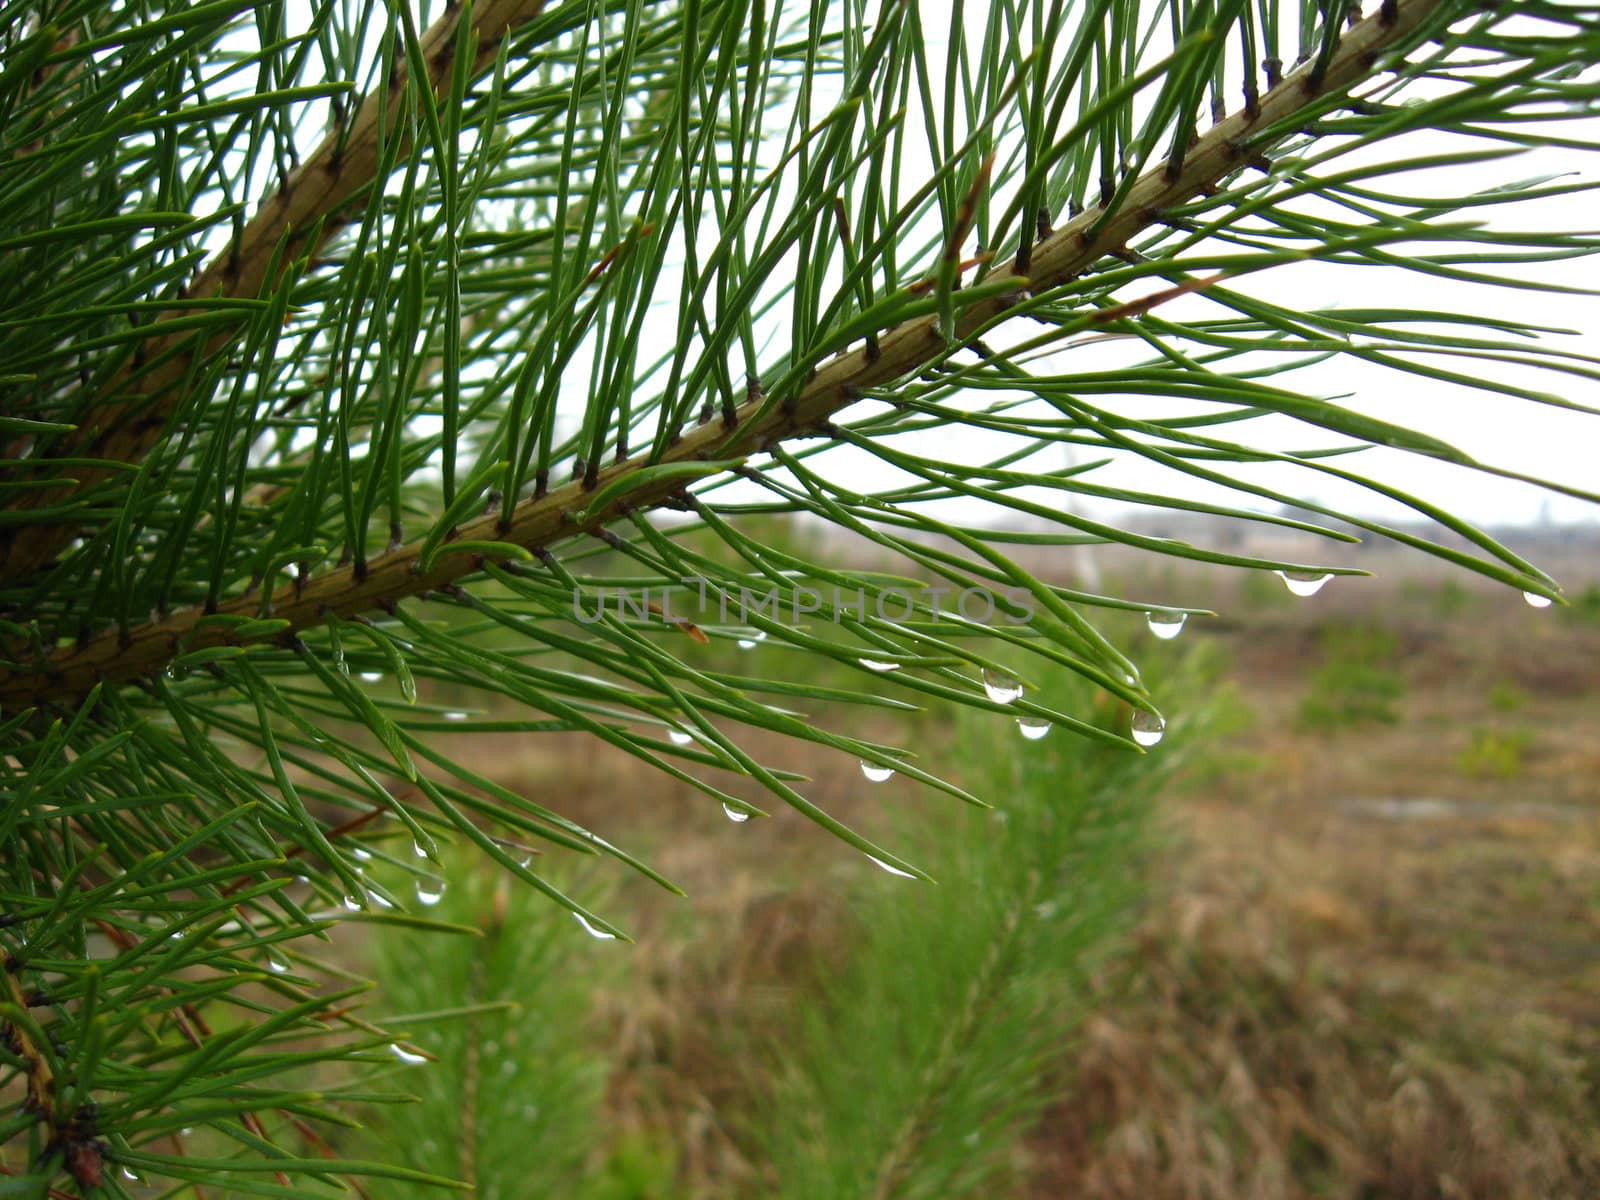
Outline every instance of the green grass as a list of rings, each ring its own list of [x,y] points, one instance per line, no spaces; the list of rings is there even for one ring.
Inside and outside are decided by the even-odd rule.
[[[942,881],[937,887],[872,872],[849,905],[859,933],[850,955],[799,1008],[797,1028],[773,1056],[775,1082],[765,1106],[751,1115],[750,1130],[772,1167],[771,1195],[787,1197],[952,1197],[1005,1195],[1022,1186],[1029,1169],[1021,1138],[1054,1095],[1076,1029],[1087,1014],[1088,979],[1113,952],[1138,908],[1150,806],[1194,720],[1175,715],[1164,743],[1148,757],[1119,753],[1053,732],[1038,742],[1025,741],[1008,719],[979,713],[960,718],[953,739],[971,766],[969,784],[995,801],[995,812],[969,811],[964,820],[921,823],[902,832],[914,858]],[[1073,711],[1091,707],[1094,699],[1074,680],[1064,676],[1041,681],[1052,704],[1078,690]],[[1098,711],[1106,725],[1124,718],[1109,704]]]
[[[1322,630],[1319,639],[1322,662],[1309,676],[1307,693],[1297,709],[1300,728],[1332,730],[1372,723],[1392,724],[1399,718],[1398,703],[1405,697],[1406,683],[1392,664],[1398,659],[1399,643],[1394,633],[1374,624],[1332,624]]]
[[[451,936],[386,927],[372,939],[368,952],[386,1029],[408,1035],[402,1044],[434,1060],[388,1067],[373,1087],[408,1093],[410,1102],[372,1106],[362,1138],[384,1158],[472,1183],[480,1200],[577,1195],[600,1137],[604,1086],[610,1064],[586,1032],[593,995],[608,977],[604,956],[613,946],[586,938],[571,917],[532,890],[462,860],[452,862],[451,886],[428,916],[479,928],[481,937]],[[449,1193],[397,1182],[384,1183],[384,1200],[419,1200]]]
[[[1527,754],[1534,741],[1532,731],[1523,728],[1503,729],[1485,726],[1471,730],[1467,746],[1455,757],[1456,766],[1464,774],[1472,778],[1509,780],[1515,778],[1523,771]]]

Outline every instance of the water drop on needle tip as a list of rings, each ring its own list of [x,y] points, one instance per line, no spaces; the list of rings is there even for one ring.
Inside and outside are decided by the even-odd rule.
[[[597,940],[616,940],[616,935],[592,924],[582,914],[574,912],[573,915],[576,920],[589,936]]]
[[[1023,684],[1015,677],[1004,671],[985,668],[982,674],[983,685],[988,698],[994,702],[1004,704],[1013,702],[1023,694]]]
[[[1279,571],[1278,573],[1283,580],[1287,589],[1297,597],[1309,597],[1319,592],[1331,577],[1331,573],[1299,571]]]
[[[439,903],[443,898],[446,888],[446,882],[442,879],[434,877],[420,877],[415,884],[415,894],[419,903],[430,907]]]
[[[1131,722],[1131,737],[1141,747],[1150,747],[1159,743],[1163,738],[1166,726],[1166,720],[1158,714],[1140,710],[1134,713]]]
[[[1176,638],[1184,629],[1188,616],[1184,613],[1168,613],[1151,611],[1147,615],[1147,624],[1152,634],[1162,640],[1170,640]]]
[[[892,875],[905,878],[917,878],[912,873],[904,871],[885,862],[872,855],[866,856],[877,866],[884,871]]]

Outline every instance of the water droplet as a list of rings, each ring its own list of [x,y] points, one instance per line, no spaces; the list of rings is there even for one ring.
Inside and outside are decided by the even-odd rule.
[[[180,1136],[185,1137],[191,1137],[194,1131],[193,1131],[192,1127],[185,1127],[180,1130]]]
[[[360,672],[359,677],[363,682],[374,683],[381,681],[383,677],[381,672]]]
[[[446,881],[441,878],[428,876],[423,876],[416,879],[415,890],[416,897],[420,904],[431,907],[439,903],[442,899],[446,889]]]
[[[1162,640],[1170,640],[1176,638],[1184,629],[1189,614],[1183,613],[1152,612],[1147,612],[1147,623],[1152,634]]]
[[[1003,704],[1010,703],[1021,697],[1024,689],[1022,683],[1014,676],[1006,672],[985,667],[982,673],[982,679],[985,691],[991,701]]]
[[[461,710],[446,711],[443,715],[444,720],[452,722],[462,722],[468,719],[468,713]]]
[[[860,763],[860,768],[863,775],[868,781],[876,783],[887,781],[896,773],[895,768],[871,762],[863,759]]]
[[[1551,598],[1531,591],[1523,591],[1523,597],[1528,606],[1538,609],[1544,609],[1552,606],[1553,602]]]
[[[1037,916],[1042,920],[1048,920],[1054,917],[1058,911],[1058,907],[1055,901],[1045,901],[1036,905],[1034,910]]]
[[[901,663],[882,661],[863,657],[858,660],[863,667],[876,672],[890,672],[900,669]]]
[[[427,1061],[426,1056],[409,1049],[397,1042],[389,1046],[390,1052],[403,1063],[410,1065],[417,1065]]]
[[[881,869],[886,872],[899,877],[908,878],[917,878],[914,874],[895,867],[874,856],[869,854],[868,859]]]
[[[354,912],[363,910],[366,906],[364,897],[351,894],[344,897],[342,902],[345,909],[349,911]]]
[[[533,855],[525,852],[518,855],[515,860],[519,868],[526,870],[530,867]]]
[[[142,1182],[141,1177],[130,1168],[124,1166],[120,1171],[124,1179],[130,1182]]]
[[[692,734],[683,729],[674,727],[668,730],[668,740],[675,745],[682,746],[686,746],[692,743],[694,739]]]
[[[1317,593],[1331,577],[1331,573],[1302,571],[1277,571],[1288,590],[1297,597],[1308,597]]]
[[[737,823],[743,823],[747,821],[751,814],[747,811],[725,802],[722,807],[725,814],[730,821]]]
[[[352,849],[351,854],[356,860],[364,862],[370,861],[373,857],[371,852],[365,848],[357,846]]]
[[[616,935],[592,924],[580,913],[573,912],[573,916],[584,930],[593,938],[597,940],[615,940]]]
[[[425,859],[429,857],[428,851],[420,841],[413,840],[413,851],[415,856],[420,859]]]
[[[737,644],[740,649],[747,650],[753,649],[758,643],[752,639],[739,639]]]
[[[379,907],[385,909],[391,909],[395,908],[395,904],[380,892],[372,890],[369,894],[371,900]]]
[[[287,973],[291,968],[289,961],[277,950],[269,948],[266,954],[266,959],[269,970],[275,973]]]
[[[1162,740],[1166,726],[1166,720],[1158,714],[1142,710],[1134,712],[1131,722],[1131,737],[1139,745],[1145,747],[1154,746]]]
[[[1039,740],[1046,736],[1052,728],[1052,723],[1046,719],[1035,717],[1021,717],[1017,719],[1019,731],[1026,740]]]

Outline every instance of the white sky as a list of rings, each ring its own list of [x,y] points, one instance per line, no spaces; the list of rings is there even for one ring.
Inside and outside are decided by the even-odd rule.
[[[1310,371],[1278,381],[1388,421],[1432,434],[1487,462],[1600,490],[1600,419],[1337,358]],[[1574,330],[1568,349],[1600,354],[1600,301],[1593,296],[1471,287],[1395,269],[1303,263],[1258,273],[1235,284],[1239,290],[1300,308],[1373,304],[1500,314],[1527,322]],[[1379,450],[1339,460],[1339,465],[1384,479],[1483,524],[1600,520],[1597,506],[1411,455]],[[1419,173],[1402,177],[1401,190],[1437,195],[1463,194],[1517,179],[1549,174],[1600,175],[1600,156],[1565,150],[1544,150],[1493,163],[1449,168],[1449,177]],[[1600,206],[1590,194],[1466,212],[1453,219],[1480,219],[1511,229],[1600,230]],[[1372,494],[1303,472],[1267,466],[1257,478],[1284,491],[1391,520],[1406,511]],[[1248,505],[1255,500],[1208,488],[1132,458],[1090,476],[1092,481]],[[1337,437],[1281,417],[1220,433],[1285,449],[1337,445]],[[1498,367],[1499,375],[1600,409],[1600,383],[1521,368]],[[918,448],[969,462],[1001,447],[966,427],[926,438]],[[862,489],[893,483],[896,474],[865,455],[848,452],[831,459],[828,473]],[[1521,268],[1530,277],[1581,288],[1600,283],[1600,261],[1581,259]],[[1134,416],[1170,416],[1207,410],[1204,404],[1117,398],[1109,406]],[[1466,139],[1418,135],[1380,150],[1385,157],[1464,148]],[[563,382],[564,406],[583,410],[589,377],[587,355],[578,354]],[[1064,355],[1061,370],[1129,358],[1128,346],[1114,346]],[[1161,310],[1174,316],[1230,315],[1213,301],[1194,295]],[[930,30],[930,63],[942,73],[938,0],[927,0],[922,9]],[[1491,366],[1462,358],[1426,360],[1449,369],[1489,376]],[[932,168],[915,154],[918,138],[906,160],[910,191]],[[976,47],[988,7],[969,4],[967,39]],[[678,277],[671,269],[663,275],[659,298],[676,309]],[[1600,119],[1562,129],[1569,136],[1584,133],[1600,144]],[[641,355],[648,361],[671,345],[647,337]],[[1130,299],[1165,286],[1153,279],[1123,293]],[[787,329],[786,305],[769,318],[774,330]],[[651,325],[670,339],[676,321],[667,319]],[[995,192],[1004,202],[1010,185],[997,179]],[[718,491],[718,499],[733,499],[738,486]],[[1239,95],[1235,80],[1229,80],[1230,99]],[[816,114],[830,103],[818,97]]]

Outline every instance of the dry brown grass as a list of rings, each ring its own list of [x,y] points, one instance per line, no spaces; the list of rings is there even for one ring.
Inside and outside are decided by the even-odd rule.
[[[1600,1196],[1600,782],[1595,711],[1600,638],[1593,628],[1549,626],[1513,607],[1420,626],[1401,604],[1346,613],[1397,630],[1402,651],[1393,666],[1409,686],[1400,724],[1306,733],[1291,723],[1302,673],[1316,661],[1308,610],[1279,615],[1247,633],[1235,676],[1256,705],[1256,722],[1175,806],[1170,872],[1143,924],[1140,942],[1088,1026],[1059,1103],[1031,1143],[1043,1166],[1037,1195],[1152,1200],[1291,1200],[1298,1197],[1536,1200]],[[1510,778],[1476,778],[1458,766],[1468,729],[1511,722],[1532,732],[1529,752]],[[1526,697],[1510,717],[1489,703],[1493,683],[1508,678]]]
[[[1528,610],[1500,592],[1442,599],[1436,590],[1341,582],[1311,604],[1256,606],[1234,594],[1211,601],[1233,615],[1187,635],[1222,643],[1250,722],[1207,754],[1169,805],[1170,837],[1139,934],[1061,1069],[1060,1099],[1025,1147],[1038,1169],[1034,1196],[1111,1200],[1295,1200],[1300,1197],[1579,1200],[1600,1194],[1600,626]],[[815,970],[849,942],[849,915],[835,885],[853,854],[788,811],[735,827],[706,799],[577,739],[474,739],[471,754],[497,777],[637,848],[691,893],[685,902],[628,884],[621,904],[640,943],[597,1017],[615,1054],[609,1126],[674,1146],[681,1195],[763,1194],[762,1172],[739,1121],[763,1082],[758,1047],[776,1044]],[[1406,686],[1398,723],[1308,730],[1295,722],[1329,620],[1384,628],[1395,640],[1391,669]],[[872,825],[871,803],[933,804],[898,781],[866,795],[852,763],[790,763],[819,768],[806,793],[844,817]],[[1492,770],[1468,769],[1468,752],[1483,729],[1522,746]],[[1207,603],[1189,581],[1154,593]],[[794,746],[753,745],[766,761],[784,762]]]

